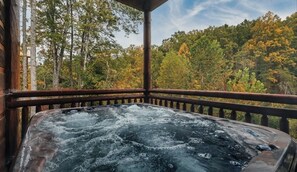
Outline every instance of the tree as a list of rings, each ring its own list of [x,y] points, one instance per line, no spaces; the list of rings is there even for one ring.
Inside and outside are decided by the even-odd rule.
[[[165,57],[161,65],[160,70],[160,74],[157,80],[158,86],[161,88],[170,88],[181,89],[185,89],[189,88],[190,83],[191,75],[190,67],[188,61],[183,57],[173,52],[169,52]]]
[[[22,69],[23,67],[22,74],[22,88],[23,90],[27,90],[27,85],[28,85],[27,81],[28,77],[27,74],[28,74],[27,53],[27,20],[27,16],[26,18],[27,12],[27,0],[23,0],[22,13],[22,57],[23,55],[22,62]]]
[[[219,43],[215,40],[212,41],[205,36],[203,36],[193,45],[191,47],[191,53],[192,57],[190,60],[193,72],[194,78],[193,83],[194,81],[194,89],[204,89],[208,90],[225,88],[225,84],[226,80],[229,76],[225,76],[225,75],[226,67],[223,53],[223,49],[221,49]]]
[[[234,78],[229,80],[227,83],[227,91],[244,92],[263,93],[267,92],[266,91],[264,84],[259,80],[256,79],[256,76],[254,72],[250,73],[249,68],[244,68],[243,70],[239,70],[234,74]]]
[[[96,56],[115,47],[118,47],[114,39],[114,32],[119,31],[120,29],[124,30],[127,34],[132,33],[136,33],[138,24],[143,20],[140,12],[114,1],[106,1],[88,0],[84,1],[80,0],[75,1],[69,0],[64,1],[60,0],[53,0],[49,1],[45,0],[38,0],[38,33],[39,43],[42,47],[42,57],[52,60],[53,74],[53,87],[58,88],[60,84],[61,74],[64,62],[68,64],[68,70],[70,70],[68,79],[71,83],[72,78],[77,76],[76,81],[77,87],[80,88],[84,87],[87,78],[88,62],[100,57]],[[75,65],[75,71],[72,71],[72,65]],[[73,60],[77,63],[73,64]]]
[[[282,23],[279,17],[271,12],[269,12],[257,20],[252,30],[253,34],[251,39],[244,45],[243,49],[249,53],[249,56],[256,61],[255,65],[255,69],[257,77],[263,82],[270,92],[285,93],[283,94],[293,93],[289,90],[292,90],[290,82],[295,82],[297,81],[289,70],[290,67],[296,66],[296,64],[292,58],[291,59],[292,55],[296,50],[290,46],[293,38],[293,33],[292,29],[287,26],[282,25]]]
[[[31,25],[30,32],[31,30],[30,39],[31,40],[30,55],[31,59],[30,60],[31,64],[30,68],[31,74],[31,90],[37,90],[36,73],[36,0],[31,0]]]
[[[141,88],[143,85],[143,48],[139,46],[129,46],[131,47],[127,48],[122,57],[121,57],[116,60],[120,60],[117,62],[122,64],[118,64],[117,72],[117,78],[115,84],[115,88]]]
[[[297,32],[297,12],[296,12],[291,15],[292,16],[287,17],[285,21],[283,23],[292,29],[294,33],[294,37],[291,43],[291,47],[295,49],[295,51],[292,55],[291,57],[293,61],[297,64]],[[289,70],[294,76],[294,78],[297,78],[297,70],[296,66],[291,66],[290,68],[289,66]],[[292,91],[292,94],[297,94],[297,82],[292,82],[290,83],[294,85],[292,85],[291,88],[296,88]]]
[[[187,37],[188,37],[186,33],[183,31],[177,31],[179,32],[175,32],[170,38],[163,40],[162,45],[160,48],[164,53],[168,53],[170,51],[174,51],[178,52],[179,50],[179,49],[183,43],[187,43]]]
[[[183,43],[180,47],[178,53],[178,55],[183,56],[185,58],[189,59],[190,57],[190,52],[189,48],[186,43]]]
[[[152,74],[152,86],[153,88],[157,88],[158,86],[157,80],[160,74],[160,69],[163,59],[164,61],[164,56],[162,52],[159,47],[153,46],[152,49],[152,60],[151,58],[152,62],[151,63],[152,67],[151,72],[152,72],[151,76]]]

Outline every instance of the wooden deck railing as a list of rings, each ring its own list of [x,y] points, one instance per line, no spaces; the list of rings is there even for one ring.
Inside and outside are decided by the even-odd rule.
[[[119,104],[130,103],[143,102],[144,96],[144,89],[120,89],[118,90],[73,90],[51,91],[13,91],[9,93],[7,98],[6,105],[8,109],[12,109],[21,108],[22,128],[22,138],[24,137],[28,126],[29,120],[29,107],[36,107],[36,112],[39,112],[43,110],[58,108],[75,107],[79,107],[99,105]]]
[[[236,120],[238,116],[238,112],[244,113],[244,121],[250,123],[252,122],[252,116],[257,114],[261,115],[260,124],[264,126],[269,126],[269,117],[274,116],[280,117],[278,128],[282,131],[289,133],[289,123],[288,119],[297,119],[297,95],[264,94],[246,93],[225,92],[219,91],[208,91],[186,90],[179,90],[151,89],[150,92],[150,103],[173,108],[182,109],[186,111],[204,113],[210,115],[215,115],[222,118],[226,118],[226,111],[229,111],[228,117],[233,120]],[[207,107],[207,113],[204,112]]]
[[[264,126],[269,126],[269,117],[276,116],[280,118],[279,123],[277,128],[289,134],[289,123],[288,119],[297,119],[297,95],[291,95],[265,94],[227,92],[215,91],[179,90],[159,89],[151,89],[149,97],[150,103],[192,112],[198,112],[202,114],[214,115],[223,118],[229,118],[233,120],[238,120],[238,116],[242,114],[245,122],[251,123],[254,115],[260,115],[260,124]],[[22,137],[24,137],[29,121],[29,107],[36,107],[36,112],[49,109],[71,107],[78,107],[100,105],[132,103],[143,103],[145,96],[145,89],[123,89],[121,90],[73,90],[51,91],[14,91],[10,92],[7,98],[6,105],[8,109],[13,109],[20,108],[22,115]]]

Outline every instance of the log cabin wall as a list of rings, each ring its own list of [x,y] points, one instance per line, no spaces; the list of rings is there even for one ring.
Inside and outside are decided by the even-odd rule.
[[[5,100],[6,102],[5,95],[11,90],[18,90],[20,87],[20,79],[19,68],[20,70],[19,51],[19,4],[18,0],[0,0],[0,66],[0,171],[6,171],[8,167],[7,165],[10,165],[17,152],[17,150],[20,144],[20,133],[18,132],[20,125],[20,118],[17,110],[10,110],[5,107]]]
[[[4,40],[4,31],[5,33],[4,24],[4,4],[2,0],[0,0],[0,46],[0,171],[5,171],[5,164],[6,160],[5,155],[6,146],[5,131],[5,117],[4,113],[5,109],[5,103],[4,99],[5,99],[4,95],[5,85],[5,77],[4,73],[5,65],[5,59]]]

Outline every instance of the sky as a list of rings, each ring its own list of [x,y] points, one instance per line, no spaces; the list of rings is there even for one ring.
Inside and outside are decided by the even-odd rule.
[[[297,0],[168,0],[167,2],[152,12],[152,44],[161,45],[162,40],[169,38],[173,34],[178,31],[185,31],[187,32],[196,29],[202,30],[210,26],[220,26],[225,24],[232,25],[236,25],[240,23],[245,19],[251,20],[256,19],[268,12],[271,11],[283,19],[297,11]],[[115,34],[117,42],[125,48],[132,44],[135,45],[142,45],[143,39],[143,26],[139,25],[139,34],[131,34],[127,37],[122,31]]]

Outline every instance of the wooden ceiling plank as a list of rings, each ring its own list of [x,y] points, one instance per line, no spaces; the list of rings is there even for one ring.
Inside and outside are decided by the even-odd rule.
[[[168,0],[115,0],[121,3],[136,9],[142,11],[152,11],[167,1]]]

